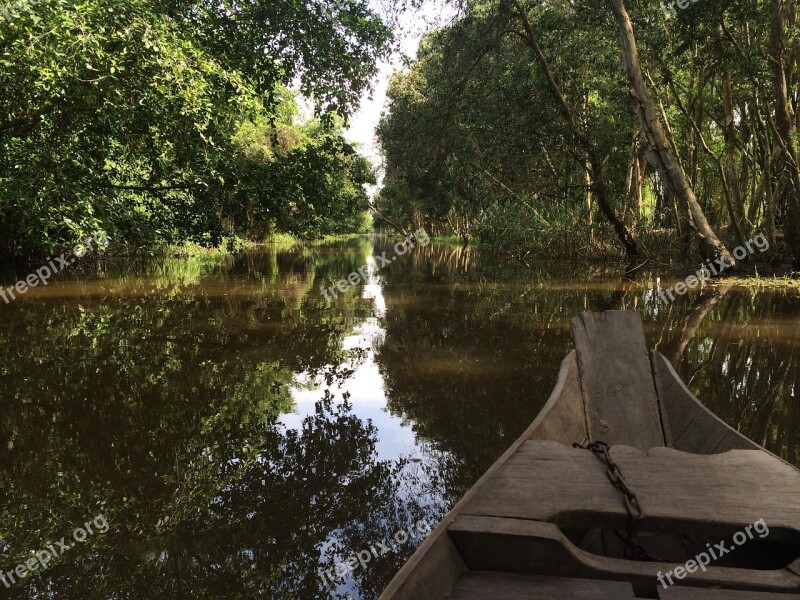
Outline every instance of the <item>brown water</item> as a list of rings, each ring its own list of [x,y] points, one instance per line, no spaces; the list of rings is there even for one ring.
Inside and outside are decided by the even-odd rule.
[[[0,569],[5,572],[101,513],[109,531],[90,535],[11,590],[0,583],[0,597],[101,599],[204,598],[375,598],[422,539],[421,524],[407,543],[398,532],[424,520],[432,526],[536,416],[554,385],[560,361],[572,348],[568,319],[583,310],[636,309],[642,314],[649,343],[668,355],[691,389],[728,423],[781,456],[800,464],[799,370],[800,300],[796,294],[736,289],[696,292],[665,306],[648,288],[660,273],[637,271],[635,281],[579,265],[519,267],[466,250],[434,244],[410,251],[328,305],[319,290],[362,266],[369,255],[394,252],[386,241],[361,239],[330,246],[253,252],[235,259],[169,260],[154,264],[96,264],[88,258],[45,288],[36,288],[11,305],[0,304],[0,462],[3,480]],[[317,574],[361,552],[365,562],[325,587]],[[0,276],[8,286],[29,271]]]

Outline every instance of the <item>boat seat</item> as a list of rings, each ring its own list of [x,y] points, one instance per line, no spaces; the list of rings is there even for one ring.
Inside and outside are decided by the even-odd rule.
[[[788,594],[765,592],[741,591],[737,591],[725,589],[692,588],[679,586],[659,590],[659,596],[660,600],[800,600],[800,594]]]
[[[633,588],[629,583],[586,579],[575,579],[536,575],[525,575],[491,572],[473,572],[464,573],[458,581],[449,597],[450,600],[485,600],[489,598],[511,600],[634,600]]]
[[[567,533],[577,530],[603,530],[626,531],[631,521],[620,491],[609,482],[606,465],[594,452],[547,441],[526,441],[471,497],[447,530],[468,567],[473,570],[522,572],[604,579],[619,577],[634,583],[635,592],[655,593],[657,571],[666,572],[705,549],[701,545],[678,562],[634,562],[585,551]],[[684,582],[712,587],[718,585],[743,588],[755,584],[757,589],[800,592],[800,512],[800,472],[763,451],[735,450],[722,454],[696,455],[661,447],[646,452],[626,446],[613,446],[609,452],[622,472],[630,489],[636,494],[644,513],[639,525],[640,536],[657,533],[683,535],[713,543],[727,540],[727,546],[733,546],[733,535],[750,527],[751,539],[736,548],[737,557],[749,556],[763,543],[776,544],[789,559],[778,567],[726,568],[726,559],[712,562],[706,571],[688,575]],[[770,532],[762,538],[752,525],[762,518]]]
[[[642,527],[654,531],[674,531],[685,527],[686,532],[730,535],[763,518],[770,529],[770,540],[800,541],[800,471],[762,451],[736,450],[721,454],[697,455],[662,447],[651,449],[648,453],[626,446],[612,446],[610,454],[621,470],[629,486],[638,497],[644,512]],[[463,508],[461,515],[504,517],[551,522],[564,527],[594,527],[600,518],[610,526],[624,529],[630,521],[621,492],[609,482],[606,464],[594,452],[549,441],[525,441]]]
[[[457,582],[447,600],[485,600],[489,598],[501,598],[505,600],[635,600],[633,589],[630,583],[618,581],[611,581],[493,572],[471,571],[464,574]],[[716,588],[697,588],[681,586],[659,589],[659,600],[800,600],[800,594],[790,594],[766,592],[740,591]]]

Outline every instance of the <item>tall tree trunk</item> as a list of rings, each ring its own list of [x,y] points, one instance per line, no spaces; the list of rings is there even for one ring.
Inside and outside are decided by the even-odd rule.
[[[681,202],[687,207],[693,227],[699,240],[700,250],[704,258],[713,258],[719,255],[733,270],[737,266],[736,261],[710,226],[689,182],[678,157],[673,148],[672,141],[667,135],[659,119],[652,99],[647,88],[639,57],[633,28],[623,0],[611,0],[611,5],[620,30],[621,51],[623,67],[628,77],[631,88],[630,92],[634,106],[643,134],[649,145],[648,157],[663,179],[669,186]]]
[[[608,188],[605,178],[602,159],[594,145],[579,126],[565,97],[555,80],[546,58],[539,45],[526,11],[520,0],[511,0],[521,20],[524,30],[522,37],[532,51],[548,83],[549,90],[569,128],[571,133],[587,155],[589,161],[594,194],[601,211],[613,227],[628,256],[633,259],[638,253],[637,243],[633,235],[616,213],[610,200]]]
[[[634,133],[631,145],[631,151],[627,169],[624,190],[624,201],[622,215],[622,219],[625,224],[629,226],[630,225],[629,210],[631,204],[634,175],[634,171],[636,168],[636,157],[637,153],[636,142],[636,138],[638,134],[638,129]]]
[[[580,183],[585,186],[585,200],[587,212],[587,221],[589,228],[589,234],[590,242],[594,243],[593,201],[592,194],[592,183],[590,173],[590,167],[586,156],[580,163]],[[583,115],[589,115],[589,90],[587,89],[583,94]],[[589,74],[585,68],[583,75],[585,81],[590,81]],[[621,219],[627,227],[628,223],[625,219],[624,209],[623,214]]]
[[[634,187],[633,206],[637,221],[638,223],[642,216],[643,191],[647,167],[647,163],[641,148],[638,148],[634,172]]]
[[[787,64],[791,62],[791,57],[784,59],[785,20],[784,15],[784,0],[772,0],[771,29],[770,49],[772,54],[773,80],[773,90],[775,98],[775,123],[781,149],[781,158],[791,180],[791,185],[786,186],[786,207],[784,229],[786,239],[793,253],[795,268],[800,268],[800,168],[797,161],[798,157],[796,137],[796,125],[790,98],[786,72]],[[780,201],[780,197],[775,197],[775,202]]]
[[[583,184],[586,189],[586,194],[585,199],[587,211],[589,230],[590,228],[590,241],[594,241],[593,203],[591,178],[589,172],[588,165],[583,165]]]
[[[737,166],[736,139],[736,128],[734,112],[730,69],[726,67],[722,77],[721,92],[725,121],[724,125],[725,155],[724,163],[725,179],[723,183],[728,189],[727,200],[733,228],[739,244],[744,245],[747,240],[746,233],[749,234],[750,225],[745,220],[743,195]]]
[[[698,64],[698,43],[693,39],[692,46],[692,65],[690,73],[688,108],[693,111],[694,123],[702,125],[704,108],[703,99],[703,92],[705,85],[705,70],[703,66]],[[690,180],[692,189],[697,189],[700,159],[699,147],[700,143],[696,138],[696,133],[691,123],[685,122],[685,137],[688,146],[687,151],[688,156],[687,160]]]
[[[637,127],[632,133],[631,152],[628,168],[626,174],[625,197],[625,207],[623,211],[623,219],[626,224],[630,225],[631,221],[628,215],[632,213],[635,223],[639,221],[641,217],[642,191],[646,169],[646,164],[644,161],[639,142],[640,136],[640,132]]]

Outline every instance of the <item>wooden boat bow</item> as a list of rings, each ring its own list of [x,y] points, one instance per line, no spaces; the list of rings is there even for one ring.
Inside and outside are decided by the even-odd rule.
[[[575,349],[563,360],[555,389],[535,421],[446,516],[386,588],[382,600],[504,598],[546,599],[553,598],[715,598],[715,590],[732,599],[800,598],[800,472],[722,422],[691,394],[662,354],[647,349],[641,318],[631,310],[583,314],[571,320]],[[761,518],[769,527],[768,539],[754,538],[730,554],[668,586],[659,585],[656,573],[672,571],[696,554],[693,548],[710,540],[726,540]],[[627,539],[632,517],[619,488],[609,481],[607,464],[590,451],[572,446],[601,440],[610,444],[609,455],[643,508],[635,540]],[[624,551],[632,542],[649,560],[626,560]]]

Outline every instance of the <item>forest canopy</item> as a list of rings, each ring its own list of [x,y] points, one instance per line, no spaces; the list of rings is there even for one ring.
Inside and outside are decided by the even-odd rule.
[[[249,0],[233,3],[145,0],[96,0],[74,3],[57,0],[24,0],[0,14],[0,256],[29,256],[66,246],[101,229],[117,244],[135,251],[188,241],[208,246],[218,245],[226,235],[259,240],[276,230],[307,237],[362,229],[368,200],[362,184],[374,181],[373,167],[343,137],[343,119],[351,113],[376,72],[376,61],[388,52],[392,31],[363,0],[338,5],[284,0]],[[316,117],[301,119],[289,85],[316,104]]]
[[[384,156],[385,183],[377,202],[384,222],[482,242],[500,251],[554,255],[595,252],[632,258],[657,253],[722,260],[737,268],[730,250],[763,232],[771,249],[760,258],[800,265],[800,160],[798,156],[798,41],[795,5],[788,0],[704,0],[673,10],[655,0],[452,0],[458,17],[424,36],[416,59],[394,75],[378,133]],[[366,229],[364,184],[376,181],[374,169],[343,136],[344,126],[378,73],[376,64],[391,53],[395,38],[389,18],[370,1],[246,0],[236,2],[100,0],[75,4],[60,0],[22,0],[0,13],[0,257],[52,252],[103,229],[118,247],[140,251],[188,241],[212,247],[233,236],[259,241],[279,231],[305,238]],[[312,100],[314,116],[298,109],[298,96]],[[420,8],[418,0],[405,0],[392,10]]]
[[[427,223],[431,232],[459,235],[464,241],[479,239],[503,250],[552,255],[555,247],[574,252],[591,245],[632,257],[670,249],[685,256],[721,257],[735,264],[728,251],[762,231],[771,242],[767,259],[788,259],[800,267],[800,169],[798,165],[798,43],[795,3],[785,0],[702,0],[676,12],[654,0],[579,0],[573,1],[481,0],[464,2],[460,18],[425,37],[417,59],[393,76],[388,107],[377,132],[385,154],[386,184],[379,201],[380,211],[398,222]]]

